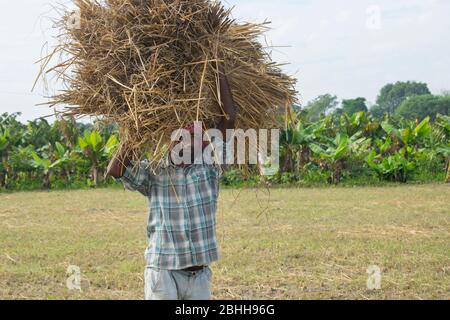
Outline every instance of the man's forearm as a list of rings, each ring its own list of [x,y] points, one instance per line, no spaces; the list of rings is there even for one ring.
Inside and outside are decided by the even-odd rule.
[[[236,110],[231,90],[228,80],[224,72],[223,68],[219,68],[219,80],[221,103],[223,108],[224,114],[224,118],[221,122],[219,128],[225,135],[226,129],[234,129],[235,125],[236,117]]]
[[[124,174],[126,169],[131,163],[131,156],[130,152],[126,151],[119,151],[118,153],[114,155],[109,164],[107,170],[106,177],[110,176],[116,178],[121,178]]]

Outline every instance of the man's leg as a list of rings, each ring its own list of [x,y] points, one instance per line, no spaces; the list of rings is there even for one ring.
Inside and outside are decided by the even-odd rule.
[[[145,271],[144,280],[145,278],[145,300],[178,300],[178,293],[177,286],[173,277],[171,273],[173,271],[165,270],[159,270],[147,267]]]

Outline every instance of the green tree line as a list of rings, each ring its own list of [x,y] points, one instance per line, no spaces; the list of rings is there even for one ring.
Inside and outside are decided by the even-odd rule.
[[[406,182],[412,180],[449,180],[450,130],[449,114],[450,108],[450,94],[432,95],[426,83],[409,81],[387,84],[381,89],[374,106],[369,107],[365,98],[347,99],[340,101],[333,94],[323,94],[302,107],[297,107],[285,121],[287,126],[282,135],[282,158],[281,173],[275,178],[276,182],[315,181],[333,183],[339,183],[346,180],[381,181]]]
[[[307,110],[301,110],[290,115],[287,120],[287,127],[281,135],[281,171],[279,175],[273,178],[278,182],[294,182],[304,180],[313,180],[337,184],[347,179],[354,180],[359,179],[398,182],[407,182],[411,180],[443,180],[448,181],[450,177],[449,165],[450,159],[450,117],[438,114],[433,122],[429,116],[421,120],[410,120],[400,117],[386,115],[381,119],[377,119],[368,112],[360,111],[351,115],[347,113],[323,115],[320,119],[313,121],[309,120]]]
[[[363,184],[375,181],[407,182],[412,180],[425,181],[450,180],[450,138],[449,95],[433,96],[425,84],[412,82],[399,82],[382,88],[375,105],[368,109],[365,98],[347,99],[339,103],[336,97],[329,94],[320,96],[303,107],[295,107],[279,120],[285,128],[280,135],[281,157],[280,173],[272,177],[259,177],[256,168],[251,172],[241,170],[237,167],[227,170],[221,180],[227,185],[253,184],[268,180],[273,183],[322,183],[337,184],[349,181],[358,181]],[[14,190],[95,187],[112,183],[103,178],[108,162],[119,142],[117,130],[114,126],[95,125],[79,123],[72,119],[61,119],[50,123],[41,118],[24,124],[18,121],[18,114],[2,114],[0,118],[0,190]]]
[[[57,188],[90,186],[94,187],[107,182],[103,181],[103,173],[111,156],[119,142],[114,127],[100,126],[78,123],[73,119],[63,119],[56,121],[51,124],[44,119],[39,119],[23,124],[17,120],[18,114],[5,114],[0,115],[0,189],[14,189]]]

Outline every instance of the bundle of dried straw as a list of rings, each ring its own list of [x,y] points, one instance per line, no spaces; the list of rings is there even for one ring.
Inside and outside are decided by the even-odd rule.
[[[51,54],[42,59],[41,75],[55,74],[64,84],[64,90],[50,100],[50,106],[64,105],[63,115],[80,116],[95,116],[107,122],[117,123],[120,127],[121,141],[136,150],[142,148],[156,153],[169,138],[174,130],[185,127],[195,121],[203,121],[205,127],[214,127],[223,114],[218,89],[218,65],[224,66],[231,86],[238,113],[237,127],[242,128],[274,128],[274,118],[295,101],[295,80],[281,71],[280,66],[272,62],[266,48],[261,45],[259,39],[267,29],[267,24],[236,23],[221,3],[207,0],[106,0],[101,2],[94,0],[74,0],[80,20],[76,27],[67,21],[74,15],[65,14],[59,22],[59,44]],[[58,63],[51,62],[57,57]]]

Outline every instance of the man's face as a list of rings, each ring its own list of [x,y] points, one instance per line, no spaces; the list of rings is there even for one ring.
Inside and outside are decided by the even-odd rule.
[[[194,149],[195,143],[195,137],[193,133],[192,134],[191,132],[189,141],[183,141],[183,140],[182,136],[179,140],[180,141],[172,142],[170,149],[169,147],[169,152],[171,159],[170,159],[172,163],[176,163],[175,162],[173,158],[175,156],[179,157],[180,159],[184,159],[184,152],[189,152],[190,154],[190,162],[186,163],[184,161],[179,165],[182,166],[187,166],[193,164],[195,159],[195,147]],[[177,154],[173,154],[175,146],[179,145],[177,144],[181,144],[182,146],[181,150]]]

